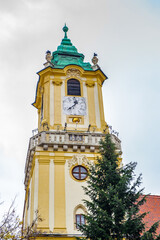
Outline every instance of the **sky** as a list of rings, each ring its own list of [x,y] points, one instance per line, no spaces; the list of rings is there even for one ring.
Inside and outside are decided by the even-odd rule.
[[[37,128],[37,110],[31,105],[34,101],[38,75],[35,73],[42,69],[45,62],[45,50],[55,51],[63,38],[63,33],[62,29],[65,22],[69,28],[68,36],[79,52],[84,54],[86,62],[91,62],[94,52],[98,54],[99,64],[102,70],[108,77],[103,86],[103,93],[105,116],[107,123],[112,126],[114,130],[119,132],[119,137],[122,142],[123,160],[124,164],[137,161],[136,174],[142,173],[143,178],[141,187],[145,188],[144,193],[160,195],[160,189],[159,185],[160,179],[160,161],[159,150],[160,142],[159,138],[160,132],[159,124],[160,118],[160,0],[87,0],[13,0],[0,0],[0,114],[0,195],[0,201],[4,203],[0,205],[0,217],[16,196],[16,206],[18,214],[22,216],[24,196],[24,169],[29,139],[32,135],[32,130]]]

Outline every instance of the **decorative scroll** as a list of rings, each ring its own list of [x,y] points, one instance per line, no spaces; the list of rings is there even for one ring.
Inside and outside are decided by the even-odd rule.
[[[68,78],[69,77],[80,77],[81,74],[79,70],[75,68],[70,68],[72,69],[68,69],[66,74]]]
[[[86,156],[84,155],[74,155],[72,159],[68,160],[68,166],[69,168],[75,165],[82,165],[89,166],[89,162]]]
[[[53,82],[52,83],[59,86],[64,82],[60,79],[55,79],[51,81]]]
[[[102,86],[102,80],[101,82],[98,78],[97,83],[98,81],[98,85]]]
[[[86,82],[86,86],[90,87],[94,87],[95,86],[95,82],[92,80],[87,80]]]

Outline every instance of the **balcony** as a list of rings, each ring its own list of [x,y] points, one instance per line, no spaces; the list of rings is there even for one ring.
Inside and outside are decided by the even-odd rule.
[[[99,144],[100,140],[104,138],[105,134],[101,133],[97,133],[73,131],[68,132],[66,131],[44,131],[38,133],[30,138],[25,167],[25,184],[28,177],[29,179],[30,169],[31,169],[33,156],[36,149],[36,147],[41,147],[46,152],[49,148],[51,152],[52,151],[60,151],[58,150],[68,151],[69,148],[71,150],[69,151],[78,152],[76,151],[83,152],[98,152],[99,150]],[[115,135],[111,134],[111,138],[112,140],[115,144],[117,150],[121,155],[121,141]]]
[[[98,133],[92,133],[86,132],[84,133],[75,131],[75,132],[56,131],[46,131],[39,133],[32,137],[31,137],[29,145],[30,150],[34,149],[37,146],[44,146],[45,149],[46,147],[45,145],[49,146],[56,145],[61,146],[65,144],[65,145],[69,145],[69,146],[77,144],[78,145],[90,146],[92,145],[96,147],[97,146],[98,147],[99,146],[99,142],[105,135],[106,134]]]

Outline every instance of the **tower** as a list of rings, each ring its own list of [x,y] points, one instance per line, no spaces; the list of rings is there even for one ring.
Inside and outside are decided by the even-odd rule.
[[[83,224],[84,220],[83,214],[86,210],[83,204],[84,195],[82,187],[86,184],[88,165],[90,161],[94,162],[98,154],[99,142],[109,130],[105,122],[104,115],[102,92],[102,86],[107,77],[102,71],[98,65],[98,59],[95,53],[92,60],[93,66],[89,63],[84,62],[84,55],[78,52],[76,48],[72,45],[71,40],[67,37],[68,27],[65,25],[63,29],[64,33],[64,37],[60,45],[51,55],[50,51],[46,51],[46,62],[43,69],[38,72],[39,78],[37,85],[35,101],[33,105],[38,111],[38,132],[30,138],[25,168],[25,198],[23,220],[24,229],[30,225],[35,218],[37,209],[42,218],[43,222],[37,222],[37,231],[42,232],[36,235],[42,239],[47,237],[52,240],[54,237],[63,238],[73,238],[80,235],[78,228],[78,224]],[[113,135],[113,139],[118,146],[121,142]]]

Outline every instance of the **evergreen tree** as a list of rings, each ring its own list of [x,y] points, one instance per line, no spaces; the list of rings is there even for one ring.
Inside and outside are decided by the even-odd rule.
[[[140,214],[139,211],[140,206],[145,203],[145,197],[142,196],[143,189],[138,190],[141,183],[141,174],[137,179],[134,172],[137,163],[130,163],[121,167],[119,166],[118,155],[114,144],[112,143],[110,134],[107,134],[104,141],[101,141],[100,146],[100,151],[101,157],[98,157],[96,163],[90,166],[88,179],[87,182],[87,187],[84,187],[85,194],[89,197],[89,200],[84,200],[88,213],[84,215],[86,223],[80,226],[79,227],[84,236],[92,240],[108,240],[115,239],[120,240],[124,238],[137,240],[142,239],[150,240],[153,239],[160,239],[160,236],[156,238],[156,231],[158,224],[154,224],[151,229],[142,236],[145,230],[145,226],[143,219],[147,213]]]

